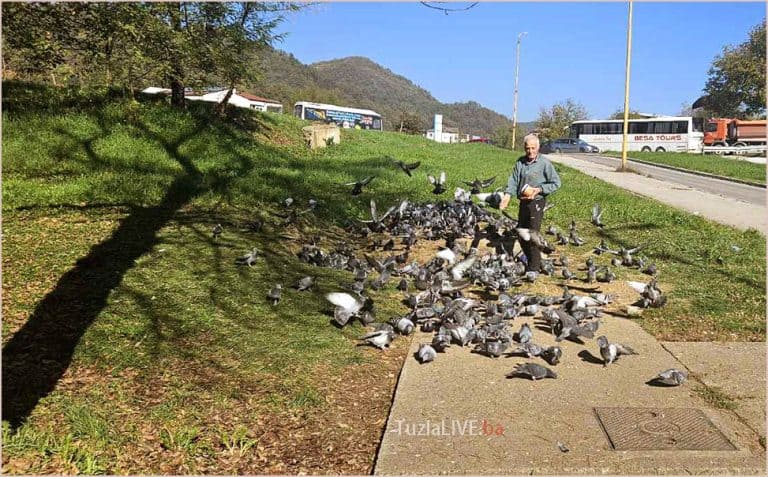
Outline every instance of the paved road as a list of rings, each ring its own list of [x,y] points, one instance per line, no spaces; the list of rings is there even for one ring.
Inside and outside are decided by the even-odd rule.
[[[751,228],[759,231],[766,235],[768,231],[768,207],[766,207],[766,189],[710,178],[632,163],[632,168],[638,170],[642,174],[616,172],[620,159],[580,154],[549,154],[548,156],[553,162],[560,163],[617,186],[720,223],[744,230]]]
[[[664,181],[678,184],[698,190],[758,205],[766,205],[766,188],[758,187],[682,172],[648,165],[629,160],[631,168],[647,176]],[[576,158],[608,166],[619,167],[621,159],[611,157],[582,154],[572,154]]]

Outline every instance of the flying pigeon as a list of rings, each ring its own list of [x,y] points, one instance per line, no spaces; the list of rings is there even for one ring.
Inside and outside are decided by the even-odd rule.
[[[446,191],[445,186],[446,175],[444,171],[441,171],[438,179],[431,175],[428,175],[428,181],[435,186],[433,190],[432,193],[437,195],[441,194]]]
[[[471,201],[471,199],[472,195],[467,191],[459,187],[457,187],[454,192],[454,200],[458,201],[459,202],[467,202]]]
[[[471,188],[470,193],[473,194],[480,194],[481,190],[493,184],[496,178],[496,176],[485,180],[481,180],[476,178],[471,182],[461,181],[465,184]]]
[[[276,284],[268,293],[268,297],[272,302],[273,306],[278,304],[281,299],[282,285],[283,284]]]
[[[514,370],[505,376],[509,378],[520,377],[528,377],[532,380],[535,381],[539,379],[550,378],[557,378],[557,374],[548,368],[535,363],[526,363],[524,364],[518,364]]]
[[[659,308],[665,305],[667,301],[667,298],[658,287],[656,278],[652,278],[649,283],[645,284],[641,282],[631,281],[627,281],[628,285],[641,295],[641,299],[633,305],[643,308],[653,307],[654,308]]]
[[[420,166],[420,161],[408,164],[402,161],[390,158],[397,167],[404,172],[410,177],[412,177],[411,171],[414,170]]]
[[[660,383],[672,386],[678,386],[682,384],[687,380],[688,374],[686,371],[676,369],[672,368],[664,371],[658,374],[653,380]]]
[[[391,206],[383,215],[379,216],[375,200],[371,199],[370,204],[371,220],[363,220],[357,219],[361,221],[359,222],[365,223],[368,228],[373,232],[379,232],[383,231],[386,227],[384,226],[383,222],[392,212],[396,210],[396,206]]]
[[[353,186],[353,187],[350,193],[354,196],[358,195],[362,193],[362,188],[368,184],[375,176],[368,176],[361,180],[356,180],[358,181],[342,184],[345,186]]]
[[[612,363],[621,355],[630,355],[637,354],[632,348],[618,343],[610,343],[604,335],[597,338],[597,343],[600,349],[600,353],[604,361],[604,367]]]
[[[554,249],[538,231],[536,230],[525,228],[516,228],[515,230],[520,240],[527,242],[529,241],[538,248],[544,252],[548,254],[554,252]]]
[[[500,209],[504,198],[504,193],[498,189],[497,191],[490,193],[477,193],[473,195],[478,198],[481,206],[488,206],[496,209]]]
[[[359,295],[354,296],[343,292],[333,292],[325,295],[326,299],[330,302],[335,305],[334,316],[334,321],[341,326],[345,326],[352,317],[358,316],[362,313],[373,309],[373,302],[370,298]]]

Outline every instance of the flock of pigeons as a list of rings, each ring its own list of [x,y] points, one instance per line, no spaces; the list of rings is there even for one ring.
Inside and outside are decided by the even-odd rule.
[[[557,258],[542,258],[542,273],[563,278],[563,293],[555,296],[543,296],[513,290],[537,279],[537,274],[526,273],[525,256],[514,247],[516,241],[529,241],[550,256],[556,251],[555,245],[583,246],[585,242],[579,235],[576,222],[572,221],[566,236],[551,225],[544,233],[517,227],[517,220],[502,211],[500,215],[488,213],[488,208],[498,208],[503,192],[499,189],[491,193],[481,191],[493,184],[495,178],[465,182],[469,189],[455,188],[454,200],[414,205],[406,200],[380,213],[374,200],[370,200],[370,216],[350,228],[367,238],[368,250],[359,258],[349,243],[343,242],[330,251],[322,250],[315,239],[304,244],[297,257],[305,263],[352,272],[352,280],[345,290],[325,294],[326,299],[334,306],[333,323],[340,328],[357,319],[371,330],[359,340],[380,349],[386,349],[398,335],[410,335],[418,326],[423,332],[434,333],[431,342],[420,345],[415,357],[422,363],[433,361],[451,345],[473,346],[472,351],[494,358],[507,354],[539,358],[551,366],[557,366],[564,352],[558,345],[546,347],[533,343],[533,332],[526,322],[514,333],[510,327],[515,318],[525,316],[540,320],[536,327],[551,331],[557,343],[567,340],[583,343],[597,334],[602,314],[601,308],[611,303],[615,296],[603,293],[577,294],[570,291],[567,284],[576,280],[588,283],[614,281],[613,266],[633,267],[652,277],[648,282],[626,282],[641,296],[632,306],[640,308],[661,307],[666,303],[667,297],[658,287],[656,266],[636,255],[642,247],[611,249],[603,239],[582,267],[577,267],[561,252]],[[374,300],[365,293],[367,289],[378,290],[395,281],[410,311],[385,321],[377,321]],[[604,334],[596,339],[605,367],[622,356],[637,354],[630,346],[610,341]],[[506,377],[524,377],[534,380],[558,377],[553,370],[535,361],[519,364]],[[444,246],[424,264],[409,257],[414,246],[419,240],[444,241]],[[302,209],[290,198],[283,202],[284,213],[274,213],[287,224],[316,207],[318,202],[311,199],[308,208]],[[668,369],[647,383],[671,386],[681,385],[688,378],[684,370]],[[435,195],[446,192],[446,176],[442,171],[437,177],[427,176]],[[260,253],[255,248],[235,261],[239,264],[252,267]],[[268,293],[267,298],[275,307],[281,301],[283,286],[277,283]],[[358,196],[374,177],[344,184],[352,187],[350,194]],[[315,284],[314,277],[304,276],[293,286],[300,291],[311,289]],[[392,160],[409,177],[420,164]],[[603,228],[601,206],[594,205],[590,223]],[[603,256],[612,256],[610,263],[600,265],[596,262]],[[217,240],[223,229],[218,223],[212,231]],[[264,222],[258,221],[248,226],[254,230],[260,229]],[[485,294],[465,294],[470,287],[475,291],[484,290]],[[551,244],[543,235],[555,236]],[[495,297],[486,300],[472,296]],[[481,250],[481,241],[488,245]],[[576,272],[584,270],[583,278]]]

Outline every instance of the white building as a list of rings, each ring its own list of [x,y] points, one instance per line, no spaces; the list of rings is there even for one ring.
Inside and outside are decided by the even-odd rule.
[[[236,88],[229,99],[228,103],[234,106],[263,111],[283,113],[283,105],[278,101],[260,97],[244,92],[238,93]],[[185,99],[193,101],[202,101],[220,103],[224,98],[228,90],[224,89],[219,91],[212,92],[200,95],[189,95],[185,94]],[[155,94],[170,95],[172,90],[165,88],[149,87],[141,91],[142,93],[149,94]]]
[[[239,107],[271,112],[282,113],[283,109],[282,103],[243,92],[239,93],[235,89],[229,99],[228,104]],[[199,96],[185,96],[186,99],[194,101],[195,100],[220,103],[224,98],[229,90],[223,90],[209,93]]]
[[[455,128],[443,127],[441,132],[436,135],[434,129],[427,130],[426,134],[426,138],[437,142],[446,143],[451,143],[466,142],[466,140],[460,142],[459,130]]]

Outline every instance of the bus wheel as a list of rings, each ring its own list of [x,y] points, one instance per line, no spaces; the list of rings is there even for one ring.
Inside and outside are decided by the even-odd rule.
[[[651,152],[651,148],[648,146],[644,146],[641,148],[641,152]]]
[[[665,152],[665,149],[662,147],[657,147],[655,151],[656,152]]]
[[[560,148],[556,148],[555,151],[555,153],[560,154],[561,154],[561,150]]]

